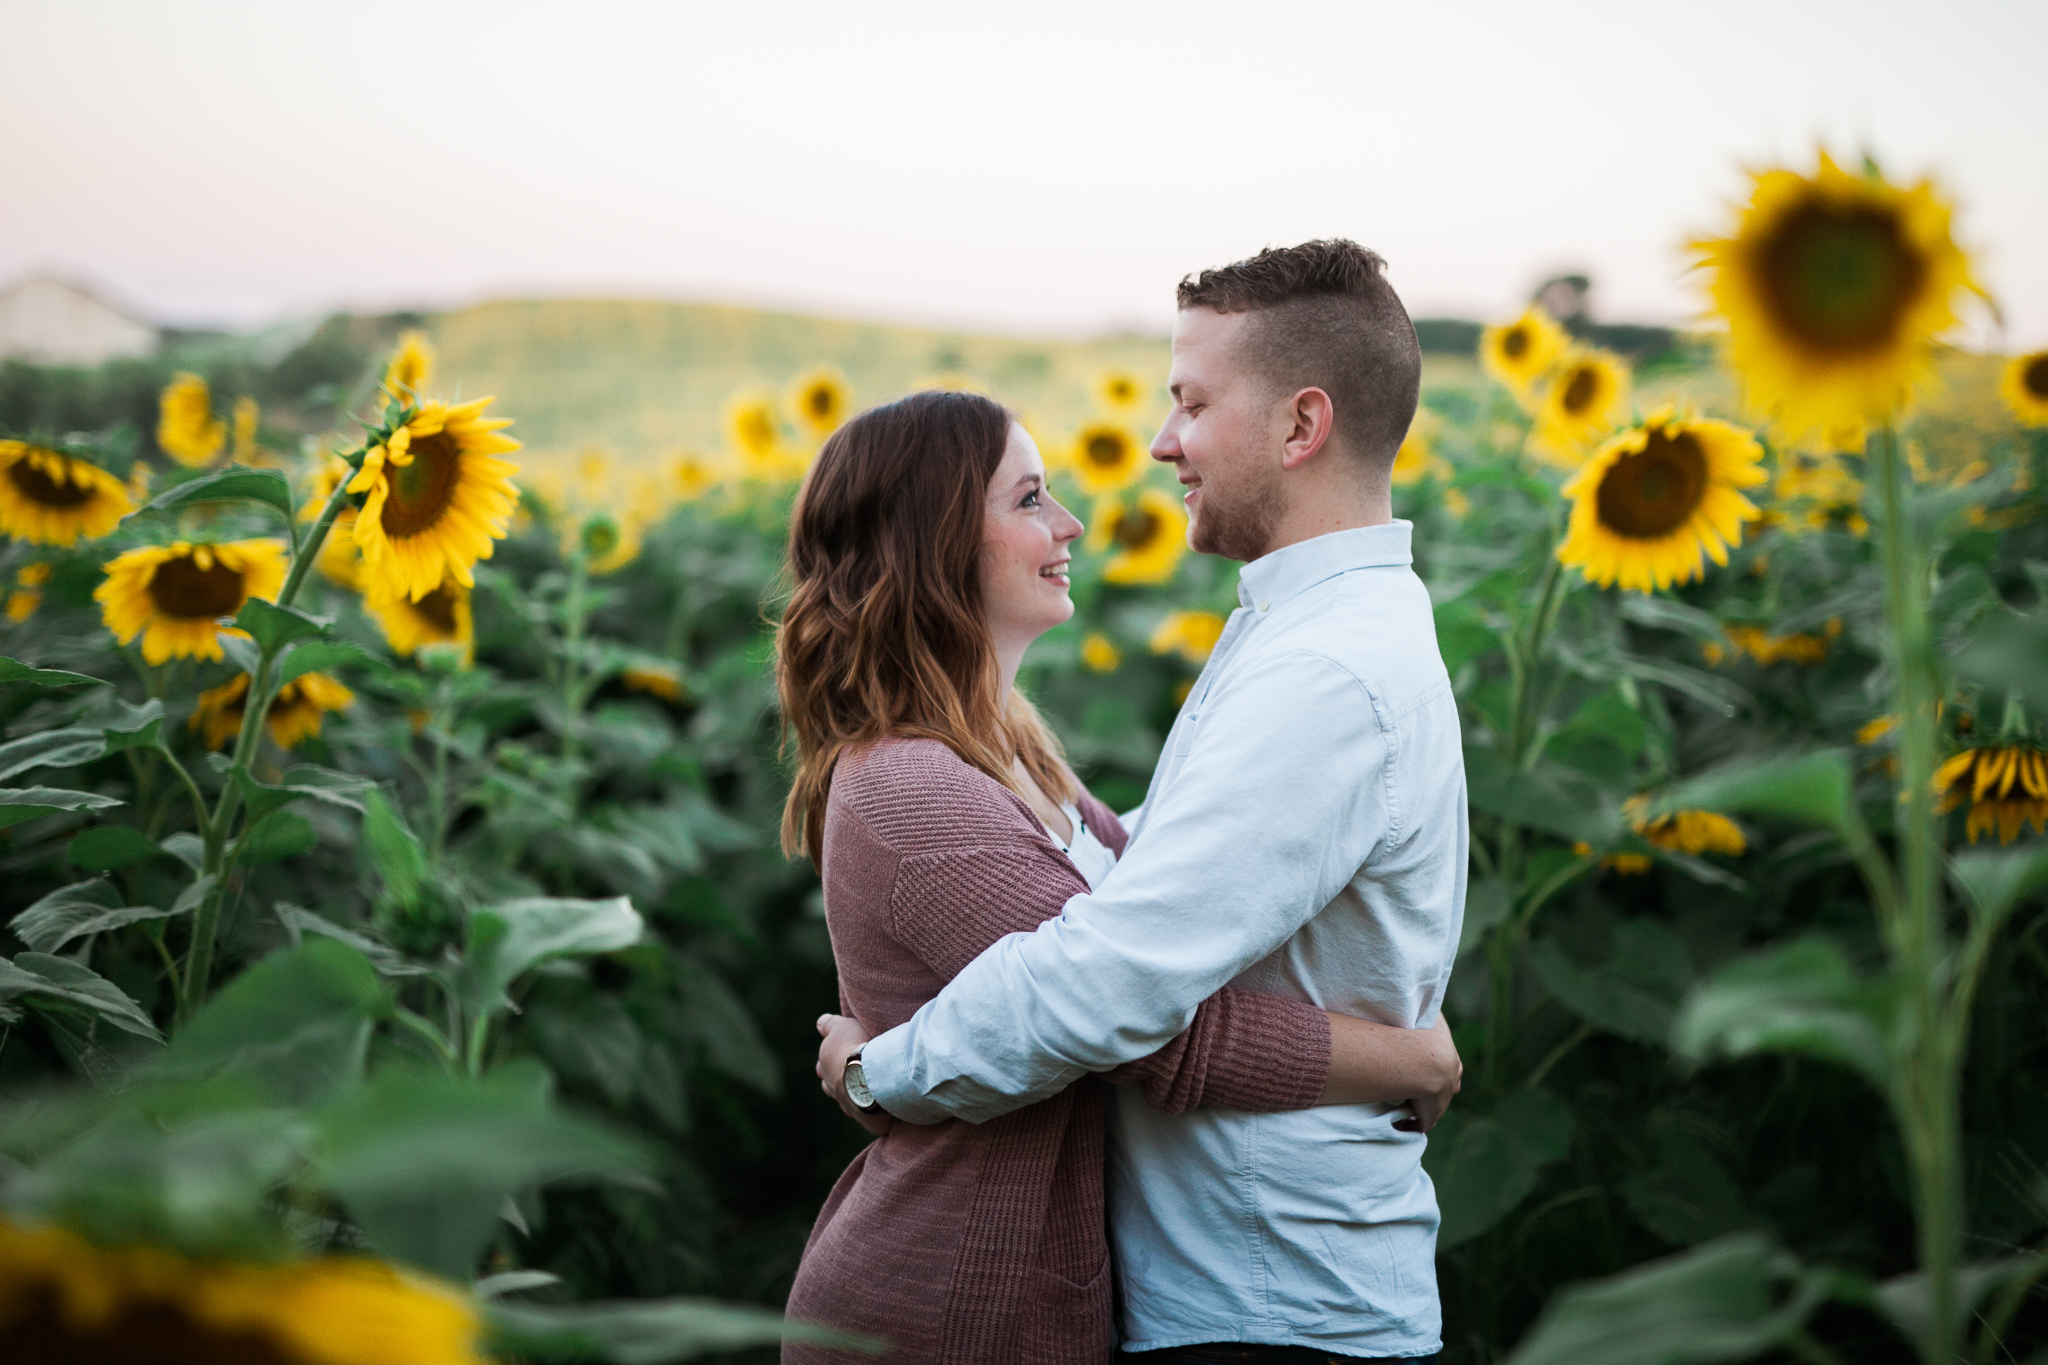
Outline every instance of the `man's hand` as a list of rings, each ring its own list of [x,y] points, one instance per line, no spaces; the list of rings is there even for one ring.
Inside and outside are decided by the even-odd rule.
[[[877,1136],[887,1133],[891,1119],[878,1109],[863,1111],[852,1104],[844,1089],[844,1073],[847,1061],[872,1037],[855,1019],[827,1013],[818,1018],[816,1026],[822,1038],[816,1070],[822,1089],[846,1115]]]
[[[1440,1012],[1432,1029],[1438,1044],[1437,1050],[1442,1083],[1432,1092],[1410,1098],[1406,1104],[1414,1117],[1396,1121],[1396,1130],[1427,1133],[1440,1121],[1452,1098],[1461,1088],[1463,1067],[1446,1020]]]

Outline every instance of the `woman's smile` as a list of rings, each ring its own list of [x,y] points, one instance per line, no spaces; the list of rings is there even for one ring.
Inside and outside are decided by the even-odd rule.
[[[1070,587],[1069,567],[1071,562],[1071,557],[1064,557],[1041,568],[1039,572],[1040,577],[1048,580],[1063,590]]]

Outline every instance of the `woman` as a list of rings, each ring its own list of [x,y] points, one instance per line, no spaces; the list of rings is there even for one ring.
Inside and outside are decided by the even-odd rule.
[[[859,415],[826,442],[793,510],[790,551],[794,589],[778,634],[778,687],[800,760],[782,825],[785,851],[807,853],[820,870],[847,1026],[877,1033],[904,1021],[976,955],[1006,933],[1032,929],[1106,874],[1125,842],[1117,817],[1083,790],[1014,679],[1027,645],[1071,616],[1067,549],[1084,528],[1046,490],[1043,463],[1030,438],[997,403],[973,394],[931,391]],[[881,1136],[848,1166],[818,1218],[788,1302],[789,1316],[887,1339],[893,1361],[1105,1365],[1116,1351],[1103,1205],[1103,1091],[1092,1076],[1056,1096],[982,1125],[870,1122]],[[1443,1032],[1383,1028],[1278,997],[1225,989],[1203,1004],[1189,1029],[1160,1052],[1106,1077],[1143,1085],[1148,1102],[1174,1113],[1199,1105],[1258,1111],[1445,1096],[1456,1084],[1457,1060]],[[786,1363],[860,1359],[812,1347],[787,1346]]]

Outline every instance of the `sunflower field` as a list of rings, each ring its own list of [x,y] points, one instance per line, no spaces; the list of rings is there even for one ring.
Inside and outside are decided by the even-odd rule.
[[[815,1090],[813,1018],[837,999],[816,877],[775,850],[783,781],[769,654],[788,504],[823,439],[858,407],[917,383],[980,384],[1016,406],[1088,531],[1074,559],[1075,619],[1033,648],[1022,678],[1093,790],[1119,809],[1139,800],[1165,732],[1234,604],[1234,566],[1186,553],[1178,489],[1145,451],[1165,404],[1163,346],[1133,342],[1085,374],[1059,356],[928,354],[890,380],[826,343],[724,389],[690,453],[612,457],[575,439],[577,406],[506,388],[479,399],[448,319],[338,319],[276,355],[202,344],[89,372],[0,365],[0,854],[11,880],[0,934],[0,1330],[13,1361],[241,1358],[297,1363],[773,1358],[781,1303],[816,1208],[864,1137]],[[1725,234],[1693,248],[1720,331],[1674,337],[1527,312],[1484,329],[1473,354],[1429,356],[1422,408],[1393,472],[1464,714],[1474,846],[1463,940],[1447,1008],[1467,1065],[1465,1089],[1431,1140],[1447,1361],[1527,1365],[2044,1359],[2048,1216],[2048,753],[2037,717],[2048,716],[2048,356],[1970,356],[1941,345],[1977,290],[1938,190],[1820,161],[1762,174]]]

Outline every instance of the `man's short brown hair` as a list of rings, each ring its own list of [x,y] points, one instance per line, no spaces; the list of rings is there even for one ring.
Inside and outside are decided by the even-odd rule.
[[[1314,386],[1327,392],[1335,411],[1335,438],[1378,478],[1385,478],[1413,419],[1419,396],[1421,359],[1415,332],[1406,310],[1385,277],[1382,257],[1346,239],[1325,239],[1286,248],[1267,248],[1251,258],[1185,278],[1178,287],[1178,307],[1256,315],[1244,333],[1242,360],[1282,393]]]

